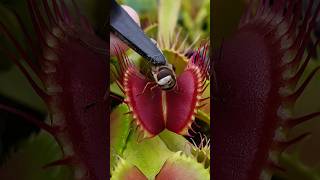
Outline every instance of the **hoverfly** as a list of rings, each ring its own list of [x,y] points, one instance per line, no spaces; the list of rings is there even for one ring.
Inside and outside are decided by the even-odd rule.
[[[151,71],[154,79],[158,86],[160,86],[162,90],[170,90],[174,88],[176,84],[176,77],[175,73],[171,64],[165,64],[167,65],[159,66],[153,66]]]
[[[174,88],[176,84],[176,75],[173,68],[172,64],[167,63],[164,65],[152,66],[151,71],[152,74],[154,79],[158,86],[163,90],[170,90]],[[160,51],[161,51],[156,41],[152,38],[150,38],[151,40]]]

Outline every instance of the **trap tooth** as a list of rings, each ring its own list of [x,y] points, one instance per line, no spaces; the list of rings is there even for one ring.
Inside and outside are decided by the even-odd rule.
[[[189,127],[187,125],[183,130],[178,133],[178,134],[190,137],[192,137],[188,131],[189,131]]]
[[[269,13],[268,14],[265,20],[266,21],[268,26],[270,25],[270,23],[272,20],[274,16],[275,15],[271,12]]]
[[[137,133],[135,132],[140,132],[139,126],[141,125],[137,125],[135,120],[132,120],[130,123],[131,128],[132,126],[133,132]]]
[[[46,60],[55,62],[59,61],[59,57],[58,56],[52,49],[46,48],[43,50],[43,56]]]
[[[64,34],[61,30],[61,29],[57,27],[53,27],[52,30],[52,34],[56,36],[56,37],[61,39],[62,37],[63,39]]]
[[[278,92],[281,97],[286,97],[292,94],[293,92],[293,90],[289,87],[287,85],[283,87],[280,87],[278,91]]]
[[[203,86],[201,86],[198,88],[202,90],[198,93],[201,94],[203,94],[207,87],[207,85],[204,89]]]
[[[130,70],[127,70],[124,74],[125,80],[127,83],[128,79],[130,73]],[[124,85],[127,86],[127,84]]]
[[[308,115],[306,115],[301,117],[288,119],[285,123],[285,126],[291,129],[292,128],[303,123],[313,119],[314,118],[318,116],[320,116],[320,112],[314,112],[316,113],[312,113]]]
[[[53,124],[56,126],[58,126],[62,128],[66,125],[65,122],[65,118],[64,113],[58,112],[53,112],[51,116]]]
[[[284,128],[281,126],[280,126],[276,129],[274,137],[274,141],[282,142],[286,140],[287,139],[287,135]]]
[[[123,82],[125,92],[128,92],[129,91],[128,86],[128,80],[125,80],[124,83]]]
[[[293,39],[287,34],[288,35],[283,36],[281,39],[280,44],[280,48],[284,50],[286,50],[290,48],[294,43]]]
[[[44,166],[44,168],[55,167],[55,166],[68,165],[72,165],[74,162],[74,157],[72,156],[68,156],[66,157],[65,157],[59,160],[57,160],[47,164],[47,165]]]
[[[197,109],[201,109],[203,107],[207,105],[207,103],[204,104],[196,106]]]
[[[297,51],[294,49],[288,49],[290,50],[286,50],[284,53],[284,54],[281,59],[281,64],[282,66],[289,63],[293,61],[294,57],[297,55]]]
[[[293,78],[295,74],[295,70],[294,69],[289,67],[290,68],[286,68],[282,73],[282,79],[284,80],[288,80],[292,78],[292,76]]]
[[[62,151],[65,157],[66,156],[70,157],[73,156],[75,154],[74,151],[73,147],[72,146],[72,142],[68,138],[65,133],[65,129],[62,130],[56,134],[54,135],[57,141],[62,149]]]
[[[49,86],[45,89],[47,89],[47,93],[51,95],[55,95],[55,94],[63,92],[63,90],[61,86],[56,86],[53,85]]]
[[[43,61],[41,64],[42,66],[42,70],[43,68],[44,73],[49,74],[55,73],[57,70],[55,65],[47,61]]]
[[[191,130],[194,134],[198,133],[192,128],[192,124],[191,124],[187,126],[188,128],[188,130]]]
[[[280,119],[285,120],[286,120],[292,117],[292,112],[290,108],[285,105],[281,104],[283,105],[280,105],[277,111],[277,115]]]
[[[275,142],[276,144],[276,148],[280,150],[280,152],[283,152],[284,151],[291,146],[298,143],[299,142],[303,140],[311,135],[311,133],[305,133],[291,140],[282,142],[281,141],[279,142]]]
[[[57,41],[56,37],[52,36],[51,34],[47,34],[46,41],[46,43],[49,47],[54,48],[58,48],[58,43],[59,45],[58,39]]]
[[[304,73],[307,66],[308,65],[311,58],[312,54],[313,53],[309,52],[302,65],[296,74],[290,79],[288,79],[288,83],[293,85],[296,86],[296,85],[301,77],[302,77],[303,72]],[[315,51],[317,47],[320,40],[320,39],[318,39],[311,49],[313,49],[309,51]]]
[[[272,25],[275,25],[273,26],[278,25],[283,22],[284,22],[285,18],[281,16],[278,14],[276,15],[275,16],[275,17],[272,22],[273,22]]]
[[[201,102],[205,101],[211,98],[209,97],[205,98],[201,98],[201,95],[200,98],[198,100]]]
[[[320,69],[320,65],[319,67],[317,67],[310,73],[306,79],[298,89],[292,94],[286,97],[286,101],[294,103],[301,95],[304,91],[305,89],[311,81],[311,80],[319,69]]]

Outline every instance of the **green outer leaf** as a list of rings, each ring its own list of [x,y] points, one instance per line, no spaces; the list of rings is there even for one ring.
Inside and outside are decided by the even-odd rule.
[[[129,111],[129,109],[126,104],[121,104],[113,110],[110,116],[110,149],[111,147],[110,154],[110,168],[114,167],[116,163],[116,159],[117,155],[121,156],[126,145],[130,130],[130,124],[132,120],[132,116],[128,114],[124,114]]]
[[[170,64],[172,64],[175,68],[176,75],[178,76],[183,73],[184,70],[188,63],[188,58],[186,57],[182,54],[180,54],[172,50],[168,49],[162,49],[162,51],[164,55]]]
[[[200,39],[205,38],[209,36],[210,28],[210,0],[202,0],[194,2],[193,2],[189,0],[185,0],[187,1],[182,1],[182,8],[181,15],[183,24],[188,32],[189,36],[194,40],[200,35]],[[203,24],[207,23],[206,29],[203,29]]]
[[[154,179],[154,178],[159,172],[165,162],[168,158],[169,156],[173,155],[173,151],[172,153],[166,146],[162,140],[157,136],[150,139],[145,139],[140,142],[137,141],[138,136],[137,133],[132,133],[129,140],[127,144],[127,148],[125,150],[123,154],[123,159],[127,160],[129,162],[134,165],[149,179]]]
[[[196,118],[200,119],[201,120],[210,126],[210,115],[209,115],[203,111],[199,110],[197,110]]]
[[[203,180],[208,180],[210,179],[210,175],[209,168],[207,169],[204,168],[203,164],[197,162],[193,157],[187,156],[182,152],[180,151],[181,152],[177,152],[172,156],[168,159],[161,171],[157,177],[158,178],[162,180],[162,179],[166,178],[171,175],[175,178],[171,179],[182,179]]]
[[[123,93],[117,84],[118,83],[113,82],[115,83],[110,84],[110,91],[116,94],[117,95],[122,96],[120,97],[124,97],[124,94]]]
[[[306,166],[301,162],[299,161],[298,157],[294,155],[290,155],[286,153],[283,153],[280,157],[280,162],[281,166],[284,166],[287,171],[285,173],[277,174],[279,176],[285,179],[292,180],[320,180],[320,172],[315,169]]]
[[[155,0],[150,0],[152,1],[148,0],[123,0],[123,2],[122,3],[131,7],[138,12],[144,12],[148,11],[149,12],[156,11],[157,5]]]
[[[135,178],[141,180],[146,178],[136,167],[127,161],[121,158],[120,159],[117,164],[117,165],[113,171],[112,170],[111,177],[112,175],[111,180],[132,180],[132,178]]]
[[[187,138],[186,140],[182,135],[179,135],[173,132],[169,131],[165,129],[165,130],[160,133],[159,136],[164,143],[165,143],[168,148],[169,149],[174,152],[181,151],[182,151],[188,155],[191,155],[191,153],[190,149],[192,146],[188,140],[187,142]]]
[[[154,23],[155,24],[152,24],[144,29],[144,31],[147,36],[155,39],[157,34],[158,28],[158,24]]]
[[[55,141],[50,135],[43,131],[42,130],[39,134],[35,134],[21,144],[20,145],[20,149],[16,152],[11,154],[10,157],[2,167],[0,167],[0,179],[5,180],[58,180],[71,180],[73,175],[72,171],[66,166],[59,166],[43,169],[43,166],[49,163],[62,158],[61,149]]]
[[[42,112],[46,112],[46,107],[44,103],[41,99],[35,92],[29,83],[24,76],[16,66],[12,66],[9,71],[1,72],[0,75],[0,94],[18,101],[19,102],[37,110]]]
[[[181,0],[159,0],[158,20],[159,24],[158,25],[158,39],[163,39],[166,46],[167,48],[169,45],[169,40],[175,33],[174,31],[176,26],[180,8],[181,4]]]

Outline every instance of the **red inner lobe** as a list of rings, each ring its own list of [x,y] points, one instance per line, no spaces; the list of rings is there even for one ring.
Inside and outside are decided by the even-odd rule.
[[[166,128],[176,133],[179,133],[184,130],[187,126],[192,120],[191,117],[193,114],[196,106],[197,100],[197,81],[196,74],[190,70],[185,70],[177,79],[177,85],[175,89],[166,93],[167,111],[167,115]]]
[[[138,120],[146,131],[152,135],[156,135],[162,131],[165,127],[163,113],[161,91],[160,87],[154,87],[156,83],[151,83],[151,81],[146,78],[142,77],[142,75],[139,76],[137,71],[134,69],[128,69],[126,73],[129,73],[127,77],[124,81],[124,85],[127,81],[127,85],[123,88],[128,88],[127,95],[129,99],[129,104],[133,110],[134,115],[136,115]]]
[[[214,95],[217,100],[214,103],[214,117],[215,119],[213,128],[215,149],[213,153],[215,154],[213,179],[236,180],[252,180],[258,179],[265,165],[277,122],[276,111],[279,106],[279,102],[276,83],[277,83],[276,77],[279,77],[275,70],[276,66],[272,51],[268,45],[268,41],[253,28],[248,28],[237,33],[234,37],[223,44],[221,59],[216,61],[215,65],[217,84],[217,94]]]

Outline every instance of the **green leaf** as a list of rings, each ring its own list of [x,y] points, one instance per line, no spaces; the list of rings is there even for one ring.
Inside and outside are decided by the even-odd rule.
[[[203,111],[201,110],[197,110],[196,118],[197,118],[201,120],[210,126],[210,115],[209,115]]]
[[[283,153],[280,157],[280,162],[281,166],[285,167],[286,171],[287,172],[282,173],[278,173],[277,176],[279,176],[283,178],[283,179],[292,180],[320,180],[320,171],[316,169],[309,167],[305,165],[299,159],[295,154],[291,155],[287,154],[288,153]]]
[[[173,153],[167,147],[161,139],[157,136],[150,139],[145,139],[140,142],[137,141],[138,137],[138,133],[132,133],[129,140],[127,144],[127,148],[125,150],[123,154],[123,159],[127,160],[129,162],[134,165],[149,179],[154,179],[154,178],[159,172],[165,162]]]
[[[0,94],[13,99],[32,108],[42,112],[46,112],[46,107],[44,103],[41,99],[35,92],[28,81],[16,66],[12,66],[8,71],[0,72]]]
[[[133,165],[127,161],[125,160],[120,158],[120,159],[117,164],[117,165],[111,173],[111,180],[145,180],[147,179],[143,173],[137,168]]]
[[[110,91],[116,94],[117,95],[122,96],[120,97],[124,97],[124,95],[120,88],[119,87],[115,81],[114,83],[110,84]]]
[[[148,11],[149,12],[156,11],[157,6],[156,1],[152,0],[151,1],[149,0],[123,0],[123,4],[127,5],[133,8],[135,11],[140,12],[144,12]]]
[[[132,116],[128,114],[124,114],[129,111],[129,109],[126,104],[121,104],[113,110],[110,116],[110,149],[111,147],[110,154],[110,164],[111,164],[110,168],[114,167],[116,163],[116,157],[122,155],[124,148],[126,145],[130,129],[130,124],[132,120]]]
[[[181,4],[181,0],[173,0],[175,1],[169,0],[159,0],[158,21],[158,40],[162,38],[165,44],[165,48],[169,46],[170,38],[175,35],[175,29],[177,22],[179,14],[179,12]]]
[[[0,179],[7,180],[11,179],[14,180],[50,180],[71,180],[73,175],[72,170],[65,166],[61,166],[51,167],[44,170],[43,166],[49,163],[62,158],[62,154],[60,148],[52,136],[43,131],[42,130],[39,134],[35,134],[27,140],[20,145],[20,149],[16,152],[12,153],[7,161],[3,165],[0,169]]]
[[[165,143],[169,150],[170,150],[174,152],[182,151],[186,154],[191,155],[191,153],[190,149],[192,145],[191,144],[188,140],[181,135],[179,135],[173,132],[169,131],[165,129],[165,130],[160,133],[159,136],[164,143]]]
[[[169,49],[162,49],[164,55],[170,64],[172,64],[175,68],[176,75],[178,75],[182,74],[182,73],[186,67],[188,63],[188,59],[183,54],[179,54],[179,53],[173,50]]]
[[[157,174],[157,179],[160,180],[168,179],[168,177],[172,177],[172,179],[179,179],[205,180],[209,180],[210,178],[209,168],[204,168],[203,164],[197,162],[193,157],[187,156],[183,153],[181,152],[177,152],[167,160],[165,164],[158,175]]]

